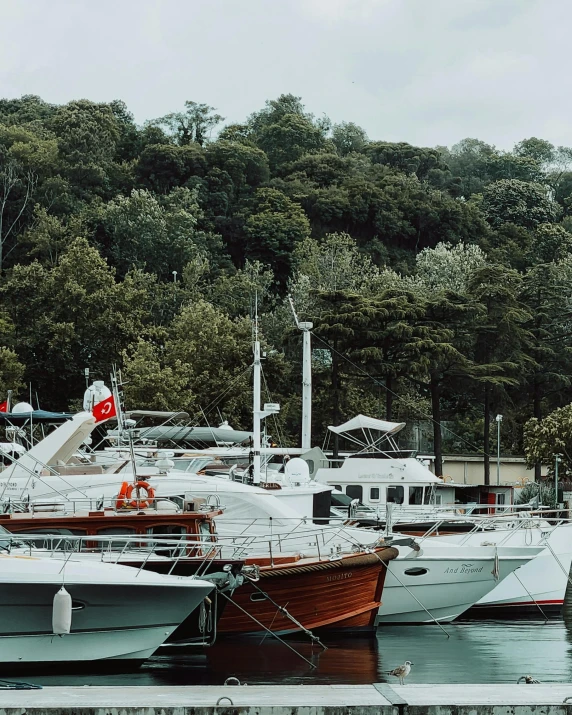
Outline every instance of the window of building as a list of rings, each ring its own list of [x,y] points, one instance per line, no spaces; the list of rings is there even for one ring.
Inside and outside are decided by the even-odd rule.
[[[373,501],[379,501],[380,497],[380,489],[378,488],[370,488],[370,500]]]

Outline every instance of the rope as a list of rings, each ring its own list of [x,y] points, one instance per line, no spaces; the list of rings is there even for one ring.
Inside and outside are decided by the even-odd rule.
[[[22,681],[14,681],[0,680],[0,690],[28,690],[43,689],[43,686]]]
[[[561,562],[548,542],[546,540],[545,544],[548,549],[549,549],[560,568],[564,574],[569,584],[572,585],[572,580],[570,577],[569,572],[566,571]]]
[[[449,639],[450,635],[430,612],[419,600],[411,591],[399,578],[394,572],[390,571],[389,567],[389,563],[387,563],[380,558],[376,551],[373,551],[373,553],[376,557],[385,567],[388,573],[392,574],[400,584],[414,599],[423,609],[427,613],[431,619],[445,634]],[[356,543],[356,545],[360,546],[362,551],[370,551],[370,549],[365,547],[362,545]]]
[[[327,648],[318,637],[313,634],[310,630],[305,627],[294,617],[287,611],[286,607],[281,606],[272,599],[269,594],[260,589],[256,584],[251,582],[253,587],[275,606],[279,612],[292,621],[296,625],[311,639],[312,643],[318,643],[325,651]]]
[[[388,572],[392,574],[400,584],[415,600],[423,609],[427,613],[431,619],[443,632],[449,639],[450,635],[439,622],[421,602],[415,595],[399,578],[396,574],[389,569],[389,564],[384,562],[380,559],[379,559],[385,566]]]
[[[269,633],[303,660],[309,664],[312,668],[316,668],[316,665],[306,658],[275,633],[271,631],[253,616],[249,613],[224,592],[221,592],[221,595],[225,597],[229,601],[236,607],[256,623],[263,629]]]
[[[526,587],[519,577],[516,569],[513,573],[523,588],[539,610],[547,623],[548,619],[549,620],[545,613],[539,604],[534,597]]]

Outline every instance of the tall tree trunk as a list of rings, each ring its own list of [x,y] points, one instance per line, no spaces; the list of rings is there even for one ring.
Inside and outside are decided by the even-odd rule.
[[[387,376],[385,381],[386,391],[386,420],[391,422],[392,418],[392,410],[394,394],[393,393],[393,379],[391,376]]]
[[[490,483],[490,389],[488,384],[486,384],[484,390],[484,423],[483,440],[484,462],[484,484],[488,486]]]
[[[435,461],[435,475],[441,477],[443,473],[442,464],[442,442],[441,423],[440,400],[440,387],[438,379],[435,375],[431,375],[430,385],[433,425],[433,434]]]
[[[533,390],[533,416],[539,420],[542,418],[541,409],[541,391],[540,386],[537,375],[535,375]],[[541,463],[537,462],[534,466],[535,481],[540,481],[541,477]]]
[[[337,350],[337,340],[334,340],[332,354],[332,395],[333,399],[332,420],[333,425],[338,425],[339,419],[339,364]],[[339,438],[338,434],[334,434],[334,439],[333,458],[338,460],[339,452]]]

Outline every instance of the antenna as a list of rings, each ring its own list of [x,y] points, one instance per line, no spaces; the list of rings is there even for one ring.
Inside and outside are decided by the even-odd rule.
[[[258,339],[258,292],[256,289],[255,294],[254,317],[254,338],[256,342]]]
[[[300,330],[300,325],[296,311],[294,305],[293,299],[291,295],[288,295],[288,299],[293,315],[296,325]]]

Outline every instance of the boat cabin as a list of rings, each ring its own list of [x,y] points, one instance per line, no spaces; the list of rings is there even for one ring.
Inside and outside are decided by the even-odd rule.
[[[176,538],[183,535],[187,541],[194,536],[199,540],[216,540],[216,530],[214,518],[222,513],[220,509],[197,511],[179,508],[176,504],[169,502],[169,508],[161,508],[168,500],[157,500],[154,505],[144,508],[130,508],[118,509],[112,506],[104,506],[93,508],[78,501],[57,503],[53,502],[19,504],[15,502],[5,502],[4,507],[5,513],[0,514],[0,525],[10,532],[31,535],[39,534],[69,536],[104,536],[141,537],[158,536]]]
[[[364,505],[375,509],[384,508],[386,504],[421,507],[436,504],[435,489],[443,481],[431,472],[426,464],[416,458],[415,452],[400,450],[393,437],[404,427],[406,423],[392,423],[359,415],[343,425],[327,427],[333,433],[341,435],[360,447],[359,451],[349,454],[342,459],[324,458],[315,473],[315,479],[331,486]]]

